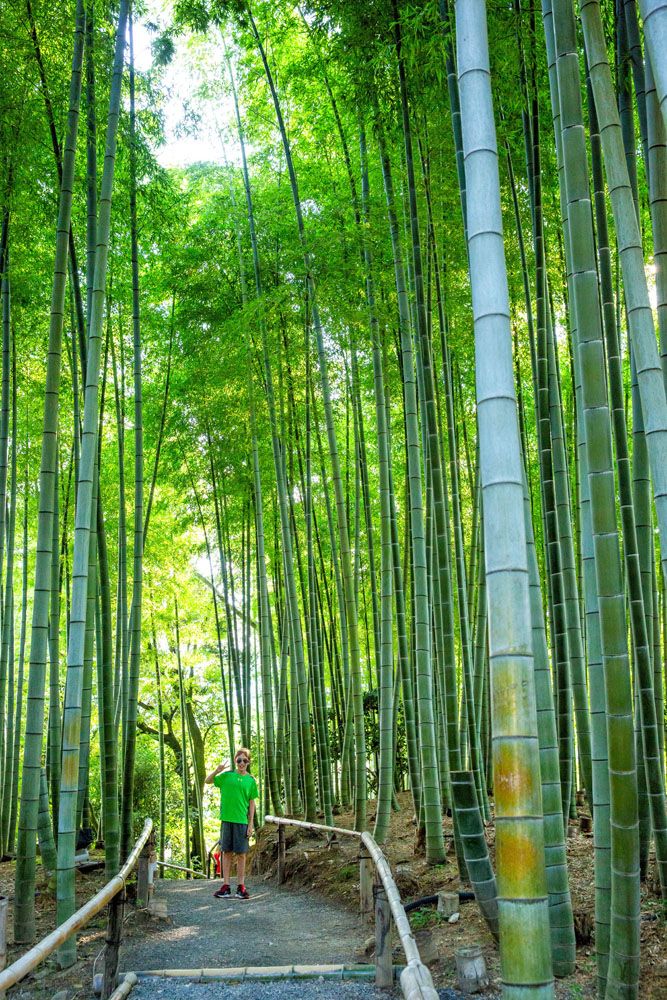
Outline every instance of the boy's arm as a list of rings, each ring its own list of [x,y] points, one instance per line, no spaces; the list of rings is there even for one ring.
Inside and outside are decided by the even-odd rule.
[[[220,773],[230,768],[230,762],[227,758],[215,769],[211,773],[206,776],[205,781],[206,784],[213,784],[214,778]]]
[[[251,799],[249,803],[248,814],[248,825],[247,834],[248,838],[252,836],[253,830],[254,817],[255,813],[256,805],[255,799]]]

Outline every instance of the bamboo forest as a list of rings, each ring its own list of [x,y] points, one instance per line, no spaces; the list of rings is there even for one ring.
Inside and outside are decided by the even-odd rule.
[[[208,771],[248,747],[258,791],[255,853],[270,840],[266,814],[370,832],[396,869],[413,866],[412,897],[443,884],[474,895],[457,925],[443,923],[439,986],[449,986],[446,963],[470,920],[492,970],[491,995],[513,1000],[667,998],[667,840],[665,668],[667,649],[667,4],[660,0],[65,0],[0,0],[0,893],[8,897],[7,938],[11,961],[69,918],[87,896],[75,859],[83,848],[103,863],[102,884],[119,873],[148,816],[154,822],[157,860],[203,874],[220,827]],[[78,962],[76,935],[61,943],[53,969]]]

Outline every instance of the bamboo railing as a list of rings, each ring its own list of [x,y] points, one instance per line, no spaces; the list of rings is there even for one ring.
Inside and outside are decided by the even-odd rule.
[[[278,882],[283,883],[285,870],[285,826],[294,826],[330,834],[334,833],[355,838],[360,842],[360,908],[363,919],[367,919],[374,908],[375,913],[376,963],[376,986],[388,988],[393,982],[393,971],[390,933],[392,917],[407,961],[400,977],[400,986],[405,1000],[437,1000],[438,994],[433,985],[429,970],[421,960],[416,942],[388,863],[380,848],[371,835],[348,829],[266,815],[264,820],[278,825]],[[375,870],[374,886],[371,881],[371,863]]]
[[[185,873],[193,878],[208,879],[209,877],[206,873],[192,869],[194,868],[184,866],[169,862],[158,860],[157,865],[161,867]]]
[[[142,856],[148,859],[145,849],[149,844],[153,828],[152,819],[146,819],[142,832],[121,870],[94,896],[63,923],[0,973],[0,997],[9,988],[29,974],[73,934],[83,927],[107,905],[115,902],[119,894],[123,893],[127,880]],[[122,921],[122,902],[120,907],[112,907],[107,938],[107,959],[110,951],[114,954],[116,966],[113,970],[113,979],[117,970],[117,959]],[[107,970],[111,971],[111,963],[105,962],[105,985],[103,996],[109,996],[113,988]],[[143,899],[144,890],[138,885],[137,899]],[[140,883],[149,880],[140,877]]]

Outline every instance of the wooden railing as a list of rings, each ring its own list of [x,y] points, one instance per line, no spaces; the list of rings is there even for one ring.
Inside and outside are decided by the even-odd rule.
[[[169,862],[158,860],[157,865],[163,868],[176,871],[183,873],[188,877],[203,879],[210,879],[209,875],[193,868],[184,866]]]
[[[102,991],[102,1000],[108,1000],[114,989],[122,930],[126,882],[134,868],[138,866],[137,881],[137,906],[144,907],[148,905],[152,886],[150,868],[153,857],[153,822],[147,818],[141,834],[122,868],[100,891],[63,923],[0,973],[0,998],[4,996],[4,991],[18,982],[32,971],[70,937],[83,927],[108,904],[109,910],[104,965],[104,977]]]
[[[375,979],[377,987],[388,988],[393,984],[393,968],[390,930],[392,918],[400,939],[407,963],[400,976],[400,985],[405,1000],[437,1000],[438,994],[433,985],[429,970],[423,963],[388,862],[370,833],[268,815],[264,819],[278,826],[278,882],[284,882],[286,856],[285,827],[293,826],[330,834],[337,834],[358,839],[360,846],[360,908],[362,920],[368,921],[374,911],[375,919]],[[372,878],[373,867],[376,874]]]

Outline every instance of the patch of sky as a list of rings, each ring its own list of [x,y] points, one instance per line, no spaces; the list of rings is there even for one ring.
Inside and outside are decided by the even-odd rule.
[[[567,327],[561,322],[557,320],[555,324],[556,339],[558,343],[563,344],[567,343],[568,334]]]
[[[210,563],[207,554],[202,554],[192,559],[191,564],[197,576],[210,588],[212,573],[216,590],[216,594],[220,601],[225,602],[222,587],[221,565],[218,553],[212,549]],[[244,649],[241,624],[243,617],[243,607],[238,600],[233,600],[229,594],[228,608],[233,614],[234,630],[236,634],[236,642],[237,648]],[[228,580],[234,577],[236,593],[240,590],[238,583],[241,577],[240,571],[231,563],[227,562],[225,564]],[[251,621],[251,629],[256,629],[256,623]]]
[[[154,74],[153,84],[161,95],[161,113],[164,125],[165,142],[153,150],[159,163],[166,168],[186,167],[198,162],[210,162],[222,165],[229,162],[240,163],[240,149],[235,139],[233,102],[224,79],[221,38],[213,31],[206,36],[185,33],[171,38],[172,57],[164,64],[159,55],[165,50],[162,42],[171,20],[170,5],[162,0],[147,0],[142,18],[134,25],[135,66],[139,73]]]
[[[302,212],[304,216],[318,216],[322,210],[320,205],[313,199],[305,199],[300,203]]]
[[[645,268],[649,299],[652,310],[656,313],[658,304],[657,297],[656,274],[655,264],[651,262]]]

